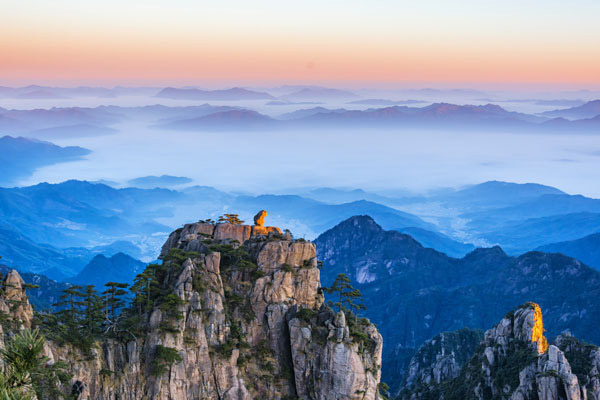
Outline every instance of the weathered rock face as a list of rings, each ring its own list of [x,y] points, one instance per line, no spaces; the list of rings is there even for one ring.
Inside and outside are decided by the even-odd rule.
[[[174,309],[158,305],[145,315],[145,335],[120,341],[108,339],[98,343],[92,360],[71,347],[50,343],[46,351],[52,360],[68,362],[74,381],[83,384],[80,399],[110,400],[157,399],[221,399],[225,400],[278,399],[377,399],[380,375],[382,339],[374,325],[365,320],[354,317],[347,324],[344,313],[336,315],[323,302],[314,244],[301,240],[295,241],[287,234],[251,235],[252,226],[198,223],[187,225],[173,233],[162,248],[163,258],[176,250],[182,262],[172,261],[162,287],[178,298]],[[156,366],[161,363],[160,350],[173,349],[182,360],[168,363],[158,373]]]
[[[19,329],[30,328],[33,317],[33,310],[25,293],[24,287],[25,283],[16,270],[10,270],[2,283],[3,293],[0,297],[0,313],[4,314],[7,320],[13,329]]]
[[[455,378],[435,383],[427,387],[407,387],[402,394],[402,398],[407,399],[436,398],[448,400],[453,399],[471,399],[552,400],[568,400],[595,399],[599,397],[597,372],[598,368],[598,350],[596,346],[585,345],[568,336],[559,337],[554,344],[549,345],[543,335],[544,330],[541,312],[537,304],[527,303],[515,311],[508,314],[493,328],[486,332],[482,341],[472,357]],[[571,355],[571,362],[575,361],[578,370],[573,370],[566,354]]]
[[[600,347],[585,343],[574,338],[570,333],[563,333],[554,340],[553,344],[561,350],[570,362],[572,371],[577,377],[582,390],[583,399],[592,400],[600,400]]]
[[[483,338],[483,332],[478,330],[471,330],[466,328],[453,332],[444,332],[436,336],[421,346],[411,360],[408,371],[404,387],[412,389],[422,385],[438,384],[446,380],[455,378],[459,375],[462,368],[470,358]]]
[[[303,318],[297,314],[288,321],[290,334],[293,365],[298,397],[304,399],[378,399],[378,385],[380,377],[380,364],[382,348],[382,340],[374,325],[366,325],[362,331],[363,335],[360,340],[356,340],[343,312],[333,313],[331,309],[325,306],[315,315]]]

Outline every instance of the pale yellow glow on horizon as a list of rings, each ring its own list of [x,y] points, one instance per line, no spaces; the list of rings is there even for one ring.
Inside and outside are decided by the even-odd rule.
[[[578,0],[567,7],[555,1],[534,1],[515,10],[516,1],[456,2],[454,7],[440,1],[426,0],[421,6],[402,2],[333,1],[320,3],[310,0],[302,2],[272,1],[242,2],[238,1],[200,2],[131,1],[123,4],[110,0],[100,3],[60,0],[53,3],[25,0],[6,8],[0,28],[0,83],[54,81],[132,83],[202,82],[216,80],[237,82],[336,81],[388,82],[401,81],[462,82],[507,82],[600,84],[600,28],[595,17],[600,17],[600,2]]]

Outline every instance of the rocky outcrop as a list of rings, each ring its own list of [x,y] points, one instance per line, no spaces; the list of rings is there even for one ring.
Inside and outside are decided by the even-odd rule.
[[[274,232],[264,235],[251,235],[252,227],[245,225],[194,223],[173,232],[163,247],[161,254],[167,267],[159,286],[168,302],[158,299],[154,307],[141,316],[141,334],[123,332],[118,338],[99,341],[88,357],[69,345],[48,344],[47,353],[52,362],[63,361],[68,364],[80,399],[110,400],[157,399],[217,399],[228,400],[275,399],[324,399],[374,400],[379,398],[378,387],[380,376],[382,340],[376,328],[367,320],[334,312],[323,304],[315,246],[311,243]]]
[[[266,210],[260,210],[254,217],[254,225],[257,226],[263,226],[264,224],[265,219],[267,215],[267,214]]]
[[[404,387],[408,389],[413,389],[423,385],[438,384],[443,381],[455,378],[459,375],[462,368],[470,358],[479,344],[483,337],[483,332],[478,330],[471,330],[466,328],[452,332],[443,332],[431,339],[421,346],[415,355],[411,359]]]
[[[541,305],[548,337],[555,337],[568,328],[578,338],[600,344],[600,331],[597,317],[600,313],[600,272],[564,255],[530,252],[518,257],[507,256],[499,247],[478,249],[460,259],[452,258],[422,246],[410,237],[397,232],[384,230],[367,216],[357,216],[342,222],[316,239],[318,257],[323,263],[321,281],[329,287],[339,273],[345,273],[364,296],[367,316],[377,325],[385,341],[382,380],[390,384],[393,392],[397,392],[406,376],[411,358],[422,344],[441,332],[452,331],[468,327],[486,330],[498,323],[506,313],[517,305],[532,300]]]
[[[20,329],[30,328],[33,320],[33,310],[25,293],[25,283],[16,270],[10,270],[7,274],[2,283],[2,294],[0,297],[0,312],[3,316],[2,320],[6,321],[7,328]]]
[[[493,328],[486,332],[483,339],[470,360],[453,379],[443,380],[429,385],[407,387],[402,393],[402,398],[407,399],[438,398],[448,400],[457,399],[566,400],[597,399],[599,394],[597,377],[598,357],[597,347],[585,345],[567,336],[559,337],[554,344],[548,344],[543,334],[544,329],[541,311],[536,303],[526,303],[515,311],[509,313]],[[566,354],[571,355],[571,360],[577,367],[573,370]],[[425,371],[434,365],[420,370]]]
[[[569,361],[572,371],[577,377],[582,390],[583,399],[590,400],[600,400],[600,347],[586,343],[575,338],[570,333],[566,332],[558,336],[552,343],[561,350]]]
[[[363,327],[355,327],[361,321],[354,321],[354,325],[347,324],[345,312],[334,312],[324,305],[317,314],[301,312],[288,320],[290,334],[293,365],[298,397],[304,399],[378,399],[378,385],[380,377],[380,364],[382,348],[382,339],[376,328],[367,321]],[[360,336],[355,330],[360,329]]]

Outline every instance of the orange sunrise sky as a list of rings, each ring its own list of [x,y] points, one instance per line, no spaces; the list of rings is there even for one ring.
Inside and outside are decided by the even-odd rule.
[[[406,1],[218,1],[113,1],[94,2],[69,0],[45,1],[23,0],[4,4],[0,27],[0,85],[33,84],[205,84],[209,83],[256,84],[302,82],[354,83],[379,85],[388,83],[431,82],[450,84],[523,83],[587,87],[600,86],[600,2],[596,0],[556,1]]]

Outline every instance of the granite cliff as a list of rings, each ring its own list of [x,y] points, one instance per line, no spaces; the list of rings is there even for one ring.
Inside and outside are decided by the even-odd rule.
[[[437,352],[431,352],[431,342],[426,342],[411,361],[411,371],[399,398],[412,400],[435,399],[482,399],[539,400],[600,400],[600,384],[598,371],[600,367],[600,349],[596,346],[586,344],[574,338],[569,334],[561,334],[551,345],[546,341],[541,309],[536,303],[526,303],[508,314],[496,325],[487,331],[478,346],[467,358],[469,346],[456,346],[459,341],[454,340],[452,345],[438,347]],[[449,363],[444,362],[447,352],[462,354],[458,357],[452,357]],[[444,334],[465,338],[466,331]],[[422,358],[423,353],[432,354],[427,358]],[[458,362],[461,358],[467,362]]]
[[[151,399],[319,399],[375,400],[379,398],[382,339],[376,328],[366,320],[334,311],[324,304],[314,243],[302,240],[294,240],[289,232],[272,227],[206,223],[200,222],[186,225],[171,234],[162,249],[163,264],[155,289],[161,296],[152,299],[148,296],[147,309],[140,309],[135,326],[121,326],[110,335],[95,341],[88,355],[69,343],[46,342],[45,351],[51,362],[65,362],[71,375],[71,390],[78,399],[116,400]],[[0,299],[0,309],[7,315],[4,333],[37,325],[17,272],[8,274],[11,290],[5,290]]]

